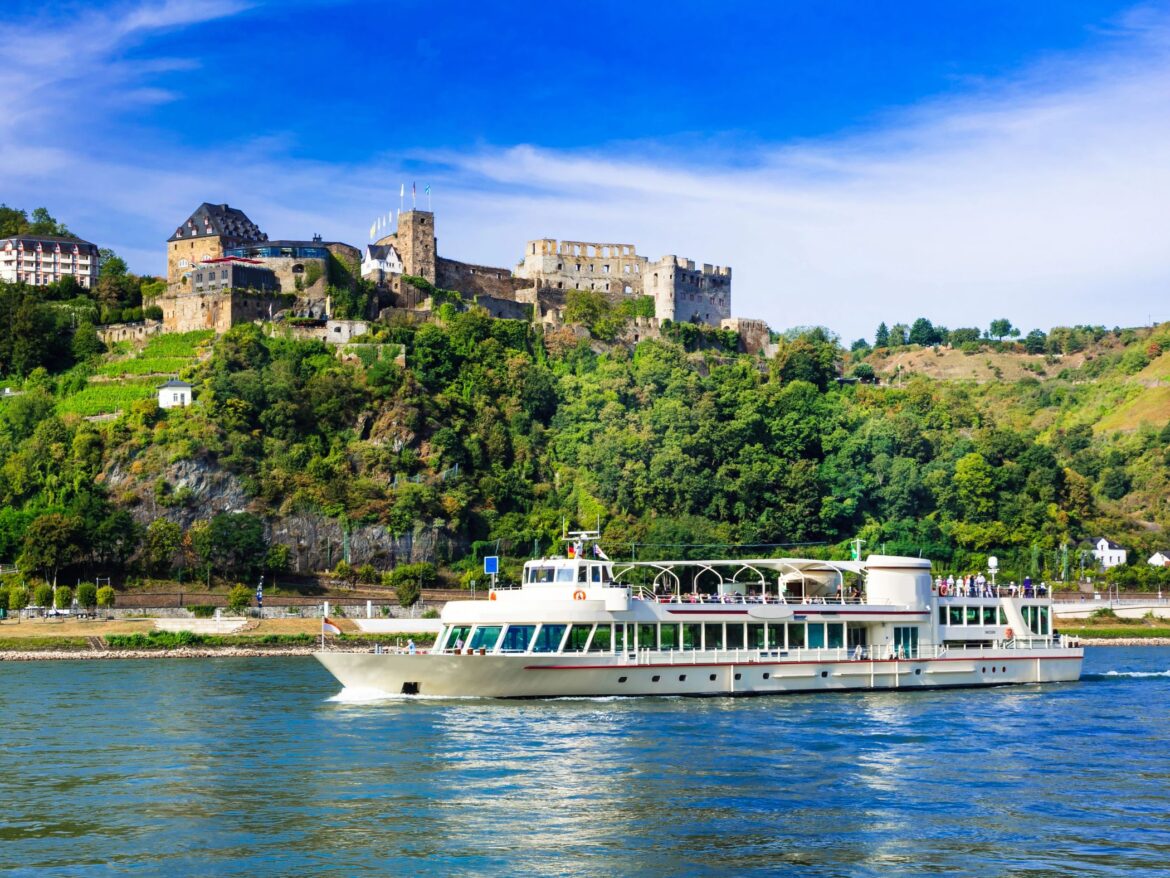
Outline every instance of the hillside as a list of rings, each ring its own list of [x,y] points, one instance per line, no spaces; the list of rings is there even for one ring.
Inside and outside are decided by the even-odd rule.
[[[435,562],[449,582],[476,578],[476,555],[501,553],[513,575],[523,557],[553,548],[563,525],[600,522],[611,554],[644,557],[733,551],[846,553],[846,542],[859,535],[870,549],[928,555],[944,569],[972,570],[997,553],[1008,575],[1054,578],[1077,567],[1084,538],[1102,533],[1142,554],[1162,544],[1169,517],[1170,439],[1165,396],[1170,328],[1106,333],[1071,354],[1027,355],[994,343],[977,352],[900,350],[851,357],[820,329],[779,338],[774,359],[728,354],[728,340],[693,331],[631,347],[563,332],[545,337],[539,328],[447,304],[432,322],[384,325],[346,357],[320,343],[273,337],[256,325],[238,326],[221,338],[168,336],[81,357],[63,371],[8,376],[15,393],[0,401],[0,561],[17,562],[28,577],[177,576],[247,581],[265,570],[320,571],[347,559],[367,579],[406,562]],[[196,386],[196,405],[184,410],[158,411],[150,389],[176,370]],[[839,385],[834,378],[860,361],[873,362],[893,383]],[[1152,584],[1155,571],[1136,566],[1120,573],[1130,585]]]

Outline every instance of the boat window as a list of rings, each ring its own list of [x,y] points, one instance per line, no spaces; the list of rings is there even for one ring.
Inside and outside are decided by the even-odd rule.
[[[639,624],[637,627],[637,644],[640,649],[657,649],[657,626],[652,624]]]
[[[671,650],[679,648],[679,626],[674,624],[665,624],[660,626],[660,648],[664,650]]]
[[[1048,607],[1038,607],[1040,623],[1038,633],[1042,635],[1046,635],[1050,634],[1050,616]]]
[[[985,625],[996,625],[996,607],[982,607],[982,623]]]
[[[810,648],[823,648],[825,645],[825,627],[824,623],[809,623],[807,626],[807,646]]]
[[[787,643],[789,649],[803,648],[806,642],[805,633],[805,625],[799,623],[787,624]]]
[[[970,626],[975,626],[980,624],[980,608],[977,606],[969,606],[965,608],[966,612],[966,624]]]
[[[602,565],[600,569],[601,569],[601,578],[602,582],[611,582],[612,580],[611,571],[608,565]]]
[[[510,625],[506,630],[500,646],[502,652],[526,652],[535,631],[536,625]]]
[[[961,625],[963,618],[963,607],[951,606],[948,609],[950,625]]]
[[[782,624],[765,625],[765,636],[768,649],[784,649],[786,645],[786,626]]]
[[[940,625],[944,625],[948,624],[947,617],[947,608],[939,605],[938,612],[938,622]]]
[[[482,648],[489,652],[494,651],[502,629],[501,626],[481,626],[476,628],[471,638],[470,647],[477,650]]]
[[[614,625],[614,647],[615,651],[620,652],[624,651],[627,642],[626,631],[626,626],[621,624]]]
[[[588,649],[589,652],[610,652],[612,644],[612,630],[610,624],[601,624],[596,627]]]
[[[577,574],[577,582],[584,583],[588,581],[587,576],[587,568],[582,564],[578,569]]]
[[[564,652],[583,652],[588,642],[590,633],[592,629],[592,625],[586,624],[576,624],[571,626],[564,648]]]
[[[896,656],[910,658],[917,657],[918,652],[919,632],[917,627],[909,626],[894,626],[894,648]]]
[[[849,649],[853,649],[858,646],[866,647],[867,643],[866,628],[862,625],[849,625],[847,628],[847,642],[846,644]]]
[[[547,625],[542,625],[536,636],[531,648],[534,653],[550,653],[557,652],[568,626],[564,625]]]
[[[530,582],[537,583],[548,583],[553,582],[554,576],[554,568],[545,566],[546,567],[536,567],[531,569],[531,577]]]
[[[600,565],[591,565],[591,576],[592,582],[597,583],[601,582],[602,569]]]
[[[449,630],[445,649],[462,649],[467,647],[471,626],[452,626]]]
[[[707,650],[715,650],[723,648],[723,625],[720,623],[707,623],[703,626],[705,639],[703,648]]]
[[[999,619],[998,624],[1003,625],[1007,625],[1006,616],[1006,612],[1001,605],[998,609],[998,617]]]
[[[747,624],[747,638],[746,647],[752,649],[765,649],[765,626],[762,624]]]
[[[698,623],[684,623],[682,626],[682,649],[687,650],[696,650],[701,648],[702,638],[702,625]]]
[[[830,648],[840,648],[844,646],[844,629],[845,627],[843,623],[827,623],[827,646]]]
[[[562,567],[556,569],[556,582],[568,582],[570,583],[574,581],[574,570],[570,567]]]
[[[740,649],[744,648],[744,626],[741,624],[733,624],[729,623],[726,625],[725,642],[725,648],[730,649]]]

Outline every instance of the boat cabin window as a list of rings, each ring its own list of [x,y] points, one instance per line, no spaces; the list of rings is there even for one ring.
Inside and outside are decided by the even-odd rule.
[[[744,626],[741,624],[732,624],[730,623],[726,625],[725,641],[725,649],[740,649],[744,648]]]
[[[591,565],[591,581],[595,583],[600,583],[602,580],[602,569],[601,565]]]
[[[916,657],[918,653],[919,631],[917,627],[911,626],[894,626],[894,649],[897,656],[902,657]]]
[[[533,653],[552,653],[558,651],[568,626],[564,625],[542,625],[536,636],[531,648]]]
[[[765,630],[765,625],[761,624],[747,624],[747,637],[746,646],[750,649],[766,649]]]
[[[593,653],[602,652],[610,652],[612,645],[612,630],[610,624],[601,624],[597,626],[589,645],[588,651]]]
[[[723,625],[720,623],[706,623],[704,626],[704,635],[705,639],[703,648],[707,650],[715,650],[723,648]]]
[[[509,625],[500,644],[500,650],[504,652],[526,652],[535,631],[536,625]]]
[[[529,583],[550,583],[554,581],[554,575],[555,567],[547,566],[529,568]]]
[[[448,632],[446,642],[443,648],[450,649],[461,649],[467,647],[471,626],[451,626]]]
[[[809,623],[807,626],[807,646],[810,648],[823,648],[825,645],[825,627],[824,623]]]
[[[637,644],[640,649],[649,649],[653,650],[658,648],[657,637],[657,626],[652,624],[639,624],[637,627]]]
[[[966,610],[966,624],[968,625],[975,626],[980,624],[980,608],[976,606],[970,606],[965,608]]]
[[[679,626],[675,624],[666,624],[660,626],[660,648],[664,650],[676,650],[680,648],[679,630]]]
[[[572,567],[562,567],[556,569],[556,581],[572,583],[574,580],[574,571]]]
[[[982,607],[983,625],[995,625],[997,616],[996,609],[995,607]]]
[[[502,629],[501,626],[479,626],[475,630],[471,638],[470,647],[477,650],[482,648],[489,652],[494,651]]]
[[[948,619],[948,624],[953,625],[959,625],[963,624],[963,611],[961,607],[951,606],[948,609],[949,618]]]
[[[844,645],[844,629],[845,627],[843,623],[827,623],[827,646],[830,648],[842,648]]]
[[[998,616],[999,620],[998,624],[1003,625],[1007,624],[1006,616],[1006,612],[1001,605],[998,609]]]
[[[787,624],[787,648],[792,649],[802,648],[806,645],[805,630],[805,625],[799,623]]]
[[[682,649],[687,650],[697,650],[702,648],[702,625],[699,623],[686,623],[682,625]]]
[[[588,643],[592,626],[587,624],[573,624],[570,629],[564,647],[564,652],[584,652]]]
[[[588,581],[588,570],[585,565],[581,565],[578,569],[577,576],[577,582],[584,583]]]

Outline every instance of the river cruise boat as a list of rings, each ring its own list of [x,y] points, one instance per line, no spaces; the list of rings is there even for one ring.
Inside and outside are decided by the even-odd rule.
[[[870,554],[863,562],[796,559],[612,562],[599,550],[594,533],[573,534],[565,555],[526,562],[519,585],[493,587],[487,599],[448,602],[434,646],[428,652],[350,652],[323,650],[314,655],[345,687],[397,695],[503,697],[756,695],[800,692],[989,686],[1074,681],[1080,677],[1084,649],[1053,631],[1051,597],[1029,589],[937,587],[927,559]]]

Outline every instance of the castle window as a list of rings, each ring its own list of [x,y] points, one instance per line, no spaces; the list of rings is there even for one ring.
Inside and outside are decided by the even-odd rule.
[[[623,269],[623,270],[625,274],[629,274],[631,271],[631,266],[628,264],[626,264]]]
[[[562,270],[562,263],[558,263],[555,269],[559,271]]]
[[[578,262],[575,267],[576,271],[579,272],[581,271],[581,266]]]
[[[602,268],[603,268],[603,273],[607,273],[606,274],[610,273],[610,265],[608,264],[604,264]]]

